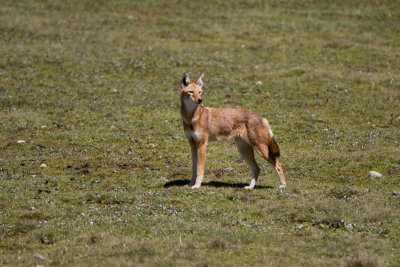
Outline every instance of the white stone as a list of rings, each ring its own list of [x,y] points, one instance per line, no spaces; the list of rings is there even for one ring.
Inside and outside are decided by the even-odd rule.
[[[256,85],[262,85],[263,84],[262,81],[258,81],[257,80]]]
[[[46,261],[46,258],[45,257],[38,253],[37,252],[34,256],[34,258],[36,258],[43,261]]]
[[[374,178],[378,178],[382,177],[382,174],[379,173],[375,171],[370,171],[369,174],[369,176]]]
[[[46,168],[47,166],[47,165],[43,163],[43,164],[40,165],[41,168]]]
[[[25,140],[19,140],[16,142],[20,144],[25,143]]]

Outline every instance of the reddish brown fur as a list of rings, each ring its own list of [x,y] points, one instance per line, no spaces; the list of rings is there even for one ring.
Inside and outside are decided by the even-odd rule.
[[[251,184],[247,188],[252,189],[254,186],[259,174],[259,168],[254,158],[254,149],[258,153],[276,169],[280,177],[282,188],[286,185],[282,168],[276,158],[279,157],[280,151],[277,143],[273,137],[268,122],[260,116],[248,110],[242,109],[214,108],[203,107],[199,103],[202,99],[202,74],[196,82],[192,83],[188,82],[188,77],[184,75],[181,94],[181,112],[185,133],[188,139],[192,149],[193,169],[192,179],[190,185],[194,188],[200,187],[203,178],[206,146],[209,140],[234,139],[242,156],[249,165],[252,171],[253,177]]]

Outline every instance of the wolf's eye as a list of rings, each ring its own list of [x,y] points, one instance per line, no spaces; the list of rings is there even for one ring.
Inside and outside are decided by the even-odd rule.
[[[199,91],[199,94],[202,94],[202,91]]]
[[[187,91],[191,94],[193,94],[193,91]]]

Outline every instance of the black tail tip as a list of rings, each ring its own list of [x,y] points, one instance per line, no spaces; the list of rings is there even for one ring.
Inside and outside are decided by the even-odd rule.
[[[275,152],[277,153],[273,153],[272,156],[275,158],[279,158],[280,156],[280,152]]]

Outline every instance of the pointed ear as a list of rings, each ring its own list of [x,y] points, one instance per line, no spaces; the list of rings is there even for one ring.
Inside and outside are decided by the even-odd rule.
[[[203,86],[203,82],[204,74],[203,75],[202,73],[196,81],[196,82],[201,88]]]
[[[190,81],[189,77],[187,73],[185,73],[182,79],[182,87],[188,86]]]

